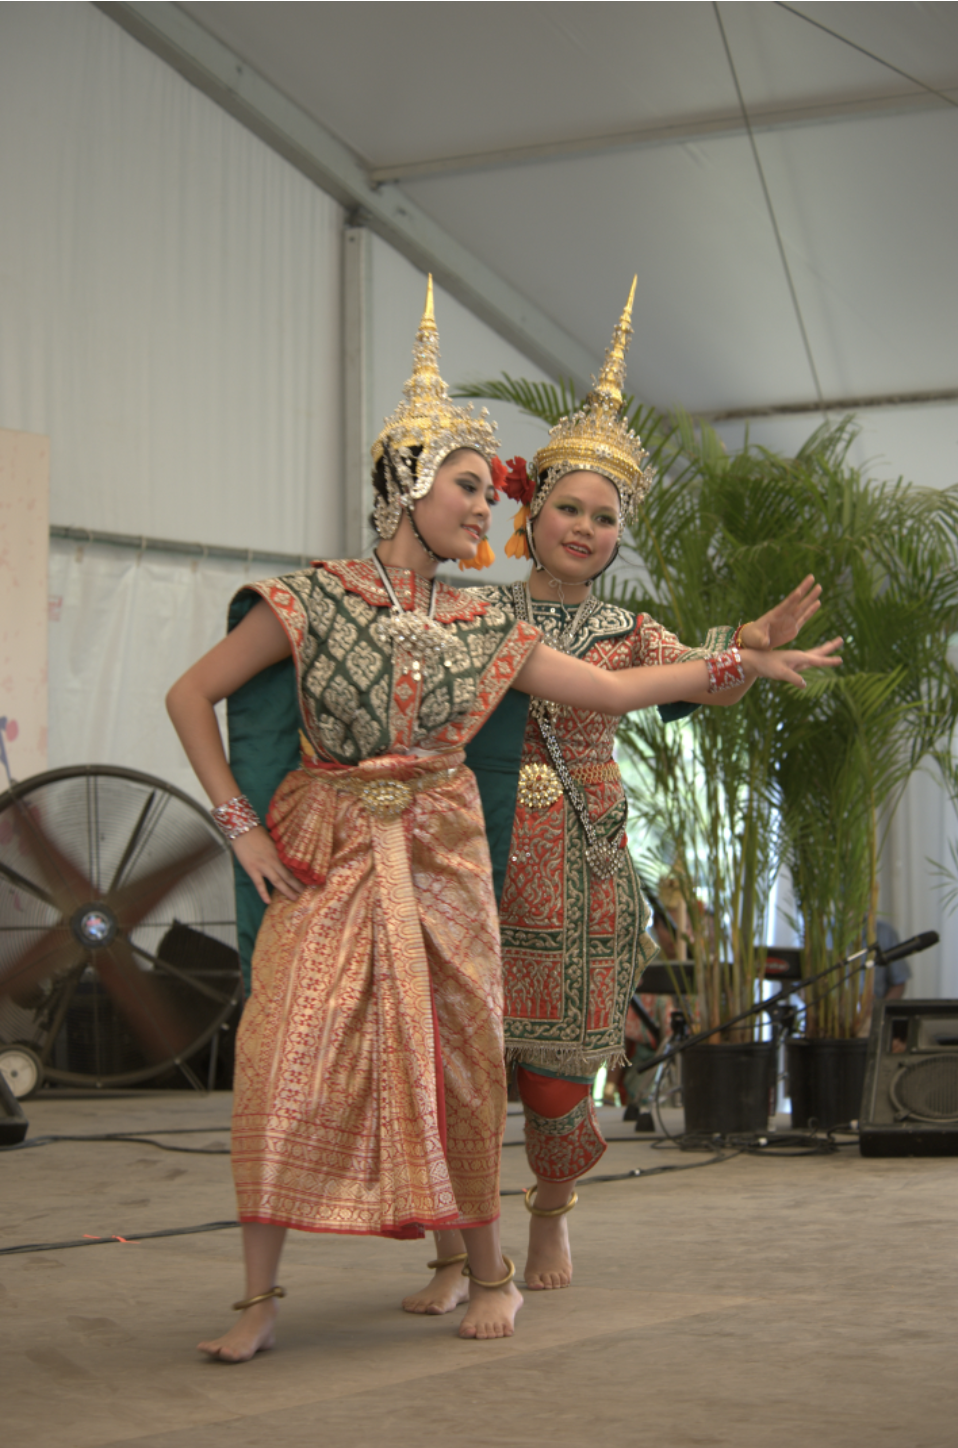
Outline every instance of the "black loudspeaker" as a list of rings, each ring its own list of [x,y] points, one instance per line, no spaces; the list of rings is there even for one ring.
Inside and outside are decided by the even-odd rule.
[[[958,1155],[958,1001],[900,999],[876,1003],[869,1042],[860,1124],[860,1154],[869,1157]]]

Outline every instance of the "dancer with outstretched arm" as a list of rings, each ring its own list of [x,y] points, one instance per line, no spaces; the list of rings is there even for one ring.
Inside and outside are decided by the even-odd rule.
[[[172,686],[168,709],[214,813],[267,907],[256,943],[252,987],[237,1037],[232,1157],[247,1276],[238,1321],[226,1334],[200,1344],[211,1357],[238,1363],[273,1345],[280,1257],[287,1229],[415,1238],[429,1230],[461,1232],[470,1300],[458,1332],[469,1339],[509,1336],[521,1300],[499,1242],[499,1158],[506,1102],[498,925],[481,806],[462,750],[510,688],[612,715],[746,682],[755,674],[800,686],[804,669],[836,664],[838,641],[811,652],[762,653],[733,647],[703,660],[608,673],[543,646],[537,627],[494,605],[436,581],[440,560],[474,561],[489,525],[495,441],[489,422],[451,404],[440,375],[431,283],[404,398],[374,444],[377,547],[369,559],[326,562],[242,590],[230,634]],[[213,706],[223,697],[240,706],[246,689],[283,687],[294,672],[302,736],[302,756],[272,797],[265,825],[243,796],[222,744]]]
[[[634,988],[658,948],[646,930],[650,912],[624,838],[627,799],[613,752],[618,720],[592,698],[584,707],[561,707],[511,691],[465,750],[480,787],[500,908],[506,1046],[524,1108],[526,1152],[534,1183],[524,1196],[530,1219],[524,1283],[533,1290],[568,1287],[573,1277],[567,1214],[577,1205],[576,1180],[595,1167],[607,1149],[591,1099],[596,1070],[623,1058],[625,1016]],[[544,644],[607,672],[710,659],[736,645],[763,651],[790,642],[818,608],[820,590],[809,576],[783,602],[753,623],[711,629],[702,647],[689,647],[648,615],[635,615],[596,596],[594,583],[616,557],[622,532],[652,483],[645,449],[623,414],[625,369],[635,283],[615,331],[601,373],[580,411],[558,423],[530,463],[513,458],[503,488],[520,506],[507,552],[533,562],[525,583],[478,588],[474,595],[541,631]],[[450,1310],[465,1297],[456,1264],[464,1246],[454,1233],[439,1238],[433,1279],[403,1302],[408,1311],[434,1313]],[[681,717],[701,705],[736,704],[750,683],[729,676],[722,689],[692,688],[681,705],[663,707],[666,717]]]

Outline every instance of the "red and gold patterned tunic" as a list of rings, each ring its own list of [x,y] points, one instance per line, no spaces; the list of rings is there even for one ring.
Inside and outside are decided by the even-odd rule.
[[[638,977],[657,949],[645,929],[650,913],[625,841],[626,799],[619,770],[613,758],[618,719],[599,712],[563,708],[553,711],[554,728],[565,761],[583,793],[600,838],[623,845],[623,863],[611,878],[601,878],[586,867],[586,836],[573,805],[561,791],[550,803],[536,803],[536,789],[520,786],[500,910],[505,996],[505,1034],[509,1056],[523,1064],[565,1077],[591,1077],[602,1063],[622,1059],[626,1011]],[[603,669],[614,670],[703,658],[728,646],[734,629],[712,629],[703,648],[691,648],[647,615],[636,616],[616,606],[602,602],[583,622],[566,651]],[[532,618],[547,644],[567,630],[577,610],[557,603],[532,601]],[[534,713],[530,711],[523,742],[522,765],[548,768],[553,764]],[[478,597],[515,611],[518,603],[514,589],[500,586],[472,590]]]
[[[505,1109],[499,948],[488,854],[474,776],[463,765],[462,747],[492,711],[537,642],[538,632],[496,604],[436,583],[435,621],[441,628],[442,651],[425,649],[412,637],[389,645],[376,627],[388,614],[388,598],[370,562],[330,562],[251,586],[281,620],[292,645],[304,737],[303,767],[288,774],[273,798],[268,823],[282,857],[307,887],[295,902],[274,893],[256,940],[252,990],[238,1036],[232,1156],[241,1219],[306,1229],[415,1238],[426,1229],[485,1223],[499,1214],[498,1161]],[[389,570],[401,606],[427,613],[430,584],[407,571]]]

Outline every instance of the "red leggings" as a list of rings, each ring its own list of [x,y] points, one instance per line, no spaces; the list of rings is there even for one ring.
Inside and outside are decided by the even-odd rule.
[[[605,1152],[606,1144],[600,1132],[592,1101],[591,1084],[542,1075],[521,1065],[517,1068],[517,1083],[526,1118],[525,1134],[528,1160],[537,1177],[552,1181],[573,1181],[593,1167]]]
[[[520,1098],[524,1104],[541,1116],[554,1119],[565,1115],[591,1093],[591,1084],[542,1075],[521,1065],[517,1069],[516,1077]]]

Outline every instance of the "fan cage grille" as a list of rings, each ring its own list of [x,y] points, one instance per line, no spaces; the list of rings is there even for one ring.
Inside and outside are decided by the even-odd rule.
[[[68,1085],[120,1086],[147,1081],[197,1053],[233,1012],[242,992],[236,943],[232,858],[206,811],[192,798],[153,776],[109,766],[90,765],[56,770],[28,779],[0,797],[0,982],[7,980],[7,993],[0,992],[0,1044],[27,1044],[42,1057],[47,1078]],[[68,876],[80,878],[90,890],[85,903],[109,902],[119,892],[172,865],[174,881],[125,933],[137,965],[128,979],[136,996],[142,972],[144,998],[174,1013],[184,1025],[176,1045],[163,1060],[144,1056],[128,1015],[128,1003],[112,995],[97,971],[98,952],[73,941],[68,920],[48,893],[49,867],[39,862],[30,819],[62,859]],[[25,990],[11,984],[34,943],[45,938],[68,949],[46,977],[31,976]],[[197,860],[196,850],[204,851],[198,867],[179,869],[179,862]]]

